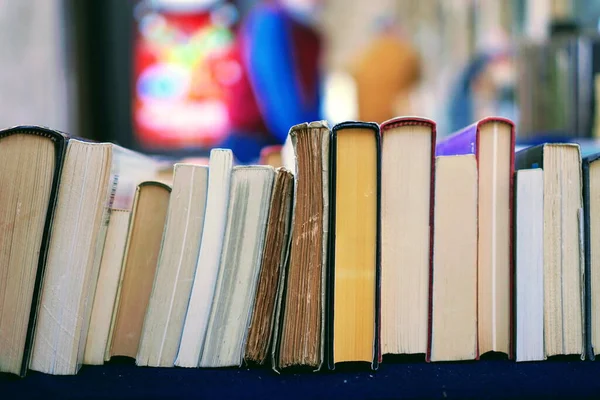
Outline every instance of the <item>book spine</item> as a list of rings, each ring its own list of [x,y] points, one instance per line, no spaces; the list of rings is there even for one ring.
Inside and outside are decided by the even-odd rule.
[[[431,146],[431,157],[430,194],[429,219],[429,272],[428,305],[428,334],[427,341],[426,362],[430,362],[431,358],[432,335],[433,301],[433,277],[434,255],[433,251],[434,243],[434,215],[435,193],[435,165],[436,143],[437,137],[435,126],[432,127]]]
[[[378,126],[375,132],[377,159],[376,174],[377,199],[376,204],[376,252],[375,307],[375,324],[374,359],[372,365],[372,370],[377,370],[382,361],[381,340],[381,278],[382,274],[381,269],[381,158],[381,133]]]
[[[323,206],[323,221],[322,256],[321,297],[321,305],[327,304],[327,296],[326,292],[327,284],[327,278],[328,252],[333,250],[329,246],[330,224],[329,226],[330,206],[330,193],[332,189],[329,179],[331,175],[330,169],[331,143],[331,136],[328,127],[318,127],[317,129],[321,130],[322,140],[321,144],[322,156],[321,164],[322,166]],[[327,307],[322,307],[321,334],[321,362],[317,370],[320,370],[325,363],[326,357],[326,341]]]
[[[515,299],[516,295],[515,282],[516,271],[515,270],[515,221],[514,217],[515,213],[515,147],[516,143],[515,126],[511,122],[510,158],[509,189],[509,258],[510,262],[509,269],[510,273],[509,292],[509,309],[510,313],[509,320],[509,359],[515,360],[516,344],[515,338],[516,304]]]
[[[334,305],[335,281],[335,228],[336,198],[336,174],[337,156],[336,152],[337,148],[337,131],[335,125],[330,133],[330,157],[329,180],[329,205],[330,209],[329,218],[329,227],[330,233],[328,239],[329,250],[326,268],[327,277],[326,282],[326,340],[325,345],[327,364],[330,370],[335,370],[334,353],[334,316],[335,312]]]
[[[583,197],[584,211],[583,215],[584,235],[584,277],[585,325],[585,343],[588,360],[595,361],[595,355],[592,343],[592,334],[591,293],[591,241],[590,212],[590,191],[589,160],[584,160],[582,165],[583,185]]]

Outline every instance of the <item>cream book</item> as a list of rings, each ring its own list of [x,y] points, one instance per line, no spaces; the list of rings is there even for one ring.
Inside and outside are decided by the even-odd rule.
[[[434,121],[418,118],[407,117],[393,119],[381,124],[381,195],[380,199],[381,237],[380,245],[381,263],[381,350],[383,354],[426,354],[428,334],[429,286],[431,261],[431,235],[433,224],[431,213],[433,193],[436,129]]]
[[[102,252],[98,276],[90,320],[90,325],[84,355],[84,364],[99,365],[104,364],[115,308],[115,303],[119,281],[122,271],[122,263],[126,242],[131,212],[137,187],[141,182],[154,179],[160,170],[161,164],[151,158],[139,156],[124,158],[120,166],[120,172],[117,178],[118,184],[113,196],[114,201],[109,211],[110,217],[107,228],[105,245]]]
[[[435,197],[434,206],[434,238],[431,317],[430,361],[448,361],[471,360],[478,358],[477,347],[477,206],[478,197],[477,162],[474,155],[459,155],[455,156],[437,156],[436,161]]]
[[[0,312],[0,371],[24,376],[29,366],[32,343],[45,264],[50,230],[52,222],[61,169],[68,138],[59,132],[35,126],[19,126],[0,131]]]
[[[83,360],[95,290],[110,217],[110,208],[122,201],[117,196],[130,193],[125,186],[129,180],[122,178],[129,165],[134,164],[143,169],[152,168],[151,162],[139,154],[109,143],[92,143],[71,139],[68,144],[62,171],[49,247],[31,363],[31,369],[46,373],[59,375],[76,374]]]
[[[200,250],[197,261],[197,265],[187,311],[178,354],[174,365],[185,367],[197,367],[199,363],[211,309],[221,258],[227,220],[227,212],[229,205],[231,175],[233,164],[233,155],[230,149],[213,149],[210,156],[208,188],[206,204],[206,213]]]
[[[158,259],[161,247],[171,190],[170,186],[154,181],[147,181],[138,185],[133,207],[131,221],[123,263],[121,277],[115,303],[115,310],[107,353],[111,356],[125,356],[135,358],[137,354],[143,324],[155,276]]]
[[[516,153],[516,169],[541,168],[543,177],[543,211],[544,215],[543,244],[544,308],[544,344],[546,357],[558,355],[579,355],[582,359],[585,353],[584,328],[584,258],[582,254],[583,240],[582,162],[579,145],[553,143],[526,148]]]
[[[167,212],[164,234],[153,284],[141,332],[135,363],[140,366],[173,367],[179,345],[196,266],[197,259],[202,237],[205,215],[208,180],[208,167],[188,164],[175,164],[173,184]]]
[[[241,365],[243,359],[244,351],[261,263],[271,195],[275,173],[273,167],[250,166],[246,167],[240,166],[233,169],[231,181],[231,190],[226,229],[218,277],[206,335],[200,360],[200,367],[220,367]]]

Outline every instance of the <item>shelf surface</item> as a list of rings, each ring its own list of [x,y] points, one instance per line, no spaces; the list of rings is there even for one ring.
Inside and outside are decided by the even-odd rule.
[[[516,363],[503,360],[488,360],[475,362],[453,363],[428,363],[420,362],[383,363],[377,371],[359,370],[312,373],[284,373],[279,375],[266,368],[214,369],[150,368],[137,367],[130,362],[112,362],[102,366],[83,366],[78,376],[52,376],[30,371],[24,379],[0,373],[0,399],[20,398],[146,398],[199,398],[222,399],[244,398],[325,399],[458,398],[600,398],[600,363],[585,361],[550,361],[530,363]]]

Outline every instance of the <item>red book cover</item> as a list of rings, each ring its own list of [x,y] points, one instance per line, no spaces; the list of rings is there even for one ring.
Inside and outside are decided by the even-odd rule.
[[[432,311],[431,307],[432,301],[433,273],[433,243],[434,221],[433,209],[435,190],[435,166],[436,144],[436,123],[432,120],[419,117],[397,117],[383,122],[380,127],[382,147],[385,141],[385,132],[390,129],[403,126],[416,125],[427,126],[431,128],[431,165],[430,188],[429,241],[429,300],[427,349],[426,360],[429,361],[430,355],[431,341]]]
[[[508,224],[509,230],[509,255],[510,289],[509,294],[510,300],[509,311],[510,309],[509,324],[510,328],[509,339],[509,352],[508,356],[512,359],[514,355],[514,318],[513,314],[514,290],[514,261],[513,234],[514,192],[514,182],[515,132],[514,123],[506,118],[496,117],[487,117],[445,138],[438,143],[436,149],[436,155],[453,155],[474,154],[480,168],[480,136],[482,128],[490,123],[503,123],[510,126],[510,130],[509,193],[509,220]],[[479,340],[478,338],[477,358],[479,358]]]

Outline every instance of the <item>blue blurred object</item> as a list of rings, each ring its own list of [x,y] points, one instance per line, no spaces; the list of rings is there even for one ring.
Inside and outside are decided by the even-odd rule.
[[[474,84],[480,76],[482,76],[488,67],[497,60],[509,55],[504,52],[484,52],[476,55],[461,73],[450,94],[450,100],[448,108],[448,118],[450,132],[455,132],[471,124],[480,118],[474,114],[476,106],[474,92]],[[512,86],[498,88],[496,95],[494,115],[502,116],[510,119],[514,122],[516,118],[515,112],[514,89]]]
[[[479,54],[470,62],[460,76],[457,83],[451,93],[451,99],[449,103],[449,114],[448,118],[450,125],[450,132],[455,132],[469,125],[474,122],[474,109],[471,86],[473,82],[486,68],[492,57],[488,54]]]
[[[319,66],[320,38],[311,27],[296,19],[281,5],[271,2],[259,3],[250,13],[240,32],[244,51],[243,60],[247,68],[252,86],[265,123],[270,132],[279,143],[283,143],[291,126],[300,123],[320,119],[321,101]]]

